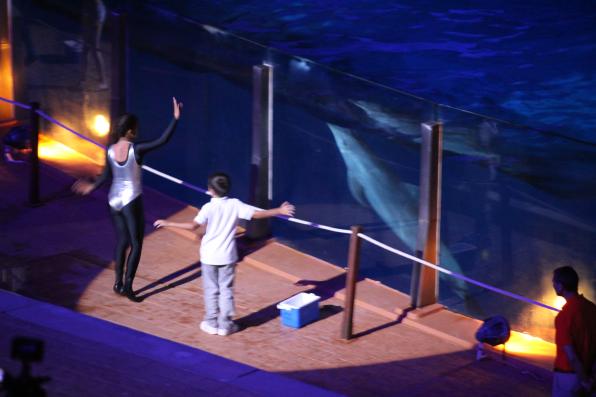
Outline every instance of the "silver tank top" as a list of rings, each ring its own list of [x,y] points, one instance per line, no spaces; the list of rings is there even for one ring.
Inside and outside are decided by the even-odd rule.
[[[108,159],[112,174],[112,182],[108,197],[110,207],[118,211],[138,197],[142,192],[141,176],[142,170],[141,166],[137,163],[134,152],[134,146],[131,144],[128,151],[128,156],[126,162],[121,165],[115,159],[115,154],[112,145],[108,150]]]

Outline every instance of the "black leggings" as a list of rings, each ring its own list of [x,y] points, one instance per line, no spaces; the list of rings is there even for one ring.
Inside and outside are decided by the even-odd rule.
[[[130,247],[130,252],[128,256],[124,284],[125,288],[132,288],[132,284],[140,259],[144,235],[144,215],[142,197],[140,195],[119,211],[110,208],[117,235],[117,241],[115,255],[115,260],[116,282],[121,284],[122,280],[125,258],[127,248]]]

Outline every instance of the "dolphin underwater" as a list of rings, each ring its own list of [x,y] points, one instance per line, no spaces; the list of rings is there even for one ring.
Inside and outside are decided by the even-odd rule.
[[[381,106],[371,102],[357,100],[353,101],[349,101],[364,111],[367,116],[373,123],[376,127],[387,131],[391,134],[399,134],[412,137],[418,137],[420,134],[420,121],[406,114],[392,113]]]
[[[452,126],[449,122],[444,126],[445,130],[443,137],[443,150],[457,154],[467,156],[473,159],[484,160],[493,160],[499,156],[489,150],[490,140],[482,137],[478,137],[478,134],[487,135],[486,126],[489,124],[485,122],[477,128],[477,131],[465,126]],[[363,101],[350,101],[355,105],[364,111],[367,117],[371,119],[374,125],[390,134],[399,134],[406,137],[410,137],[414,142],[421,143],[420,132],[420,123],[426,120],[417,119],[407,114],[398,113],[371,102]],[[497,133],[497,130],[488,132],[493,135]],[[496,125],[491,128],[496,129]]]
[[[353,196],[359,203],[372,209],[391,229],[400,240],[412,251],[416,251],[418,224],[418,187],[401,182],[395,174],[386,169],[379,159],[374,156],[363,142],[359,141],[349,129],[328,123],[338,148],[347,168],[347,177],[349,189]],[[440,265],[445,268],[457,273],[462,274],[461,268],[447,247],[440,244]],[[466,298],[468,289],[464,280],[454,279],[454,292],[461,298]]]
[[[595,191],[592,181],[596,166],[594,145],[553,133],[517,127],[506,122],[500,122],[487,118],[483,119],[479,117],[476,122],[464,122],[448,121],[444,123],[443,150],[456,156],[450,159],[469,161],[485,164],[490,170],[491,179],[495,179],[497,171],[514,177],[551,194],[562,196],[594,195]],[[416,143],[420,142],[420,123],[423,119],[375,103],[362,100],[350,100],[348,101],[364,112],[366,122],[392,138],[398,136]]]

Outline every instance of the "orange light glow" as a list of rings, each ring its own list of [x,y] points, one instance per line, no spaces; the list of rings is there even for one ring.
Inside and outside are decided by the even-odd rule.
[[[8,42],[6,37],[0,37],[0,77],[0,96],[10,99],[14,99],[14,84],[12,64],[12,50],[10,42]],[[0,104],[0,120],[9,120],[14,118],[14,106],[8,103],[1,101]],[[10,15],[8,19],[10,21]]]
[[[108,119],[103,115],[99,114],[94,117],[93,122],[93,130],[96,135],[100,137],[103,137],[107,135],[110,129],[110,123]]]
[[[566,301],[563,297],[557,295],[553,303],[553,307],[557,308],[557,309],[561,310],[564,305],[565,305]],[[556,313],[555,314],[556,316]]]
[[[555,345],[540,338],[522,332],[512,331],[511,336],[505,347],[507,352],[516,353],[521,355],[534,356],[554,357],[555,353]],[[497,350],[503,350],[503,345],[497,346]]]
[[[67,146],[63,144],[45,137],[40,137],[38,149],[38,154],[40,158],[47,160],[72,160],[81,156],[79,153]]]

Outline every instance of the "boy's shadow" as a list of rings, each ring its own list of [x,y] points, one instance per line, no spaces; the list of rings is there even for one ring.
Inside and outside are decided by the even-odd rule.
[[[321,297],[321,302],[334,296],[337,291],[345,288],[346,274],[341,274],[326,280],[299,280],[294,284],[301,286],[312,286],[312,288],[302,292],[313,293]],[[257,311],[246,316],[240,318],[236,320],[241,329],[258,326],[279,317],[279,310],[276,302]],[[344,310],[342,307],[335,305],[323,305],[320,310],[320,315],[319,320],[332,316]],[[362,276],[358,281],[364,279]]]
[[[144,300],[151,296],[168,290],[187,283],[200,277],[201,275],[200,262],[196,262],[186,267],[176,271],[135,291],[137,298],[141,300]],[[168,282],[190,272],[194,273],[189,274],[182,278],[170,283]],[[192,272],[196,270],[198,271]]]
[[[238,262],[241,262],[245,257],[258,250],[266,246],[270,242],[266,239],[252,239],[247,236],[244,230],[236,233],[236,240],[238,252]]]

